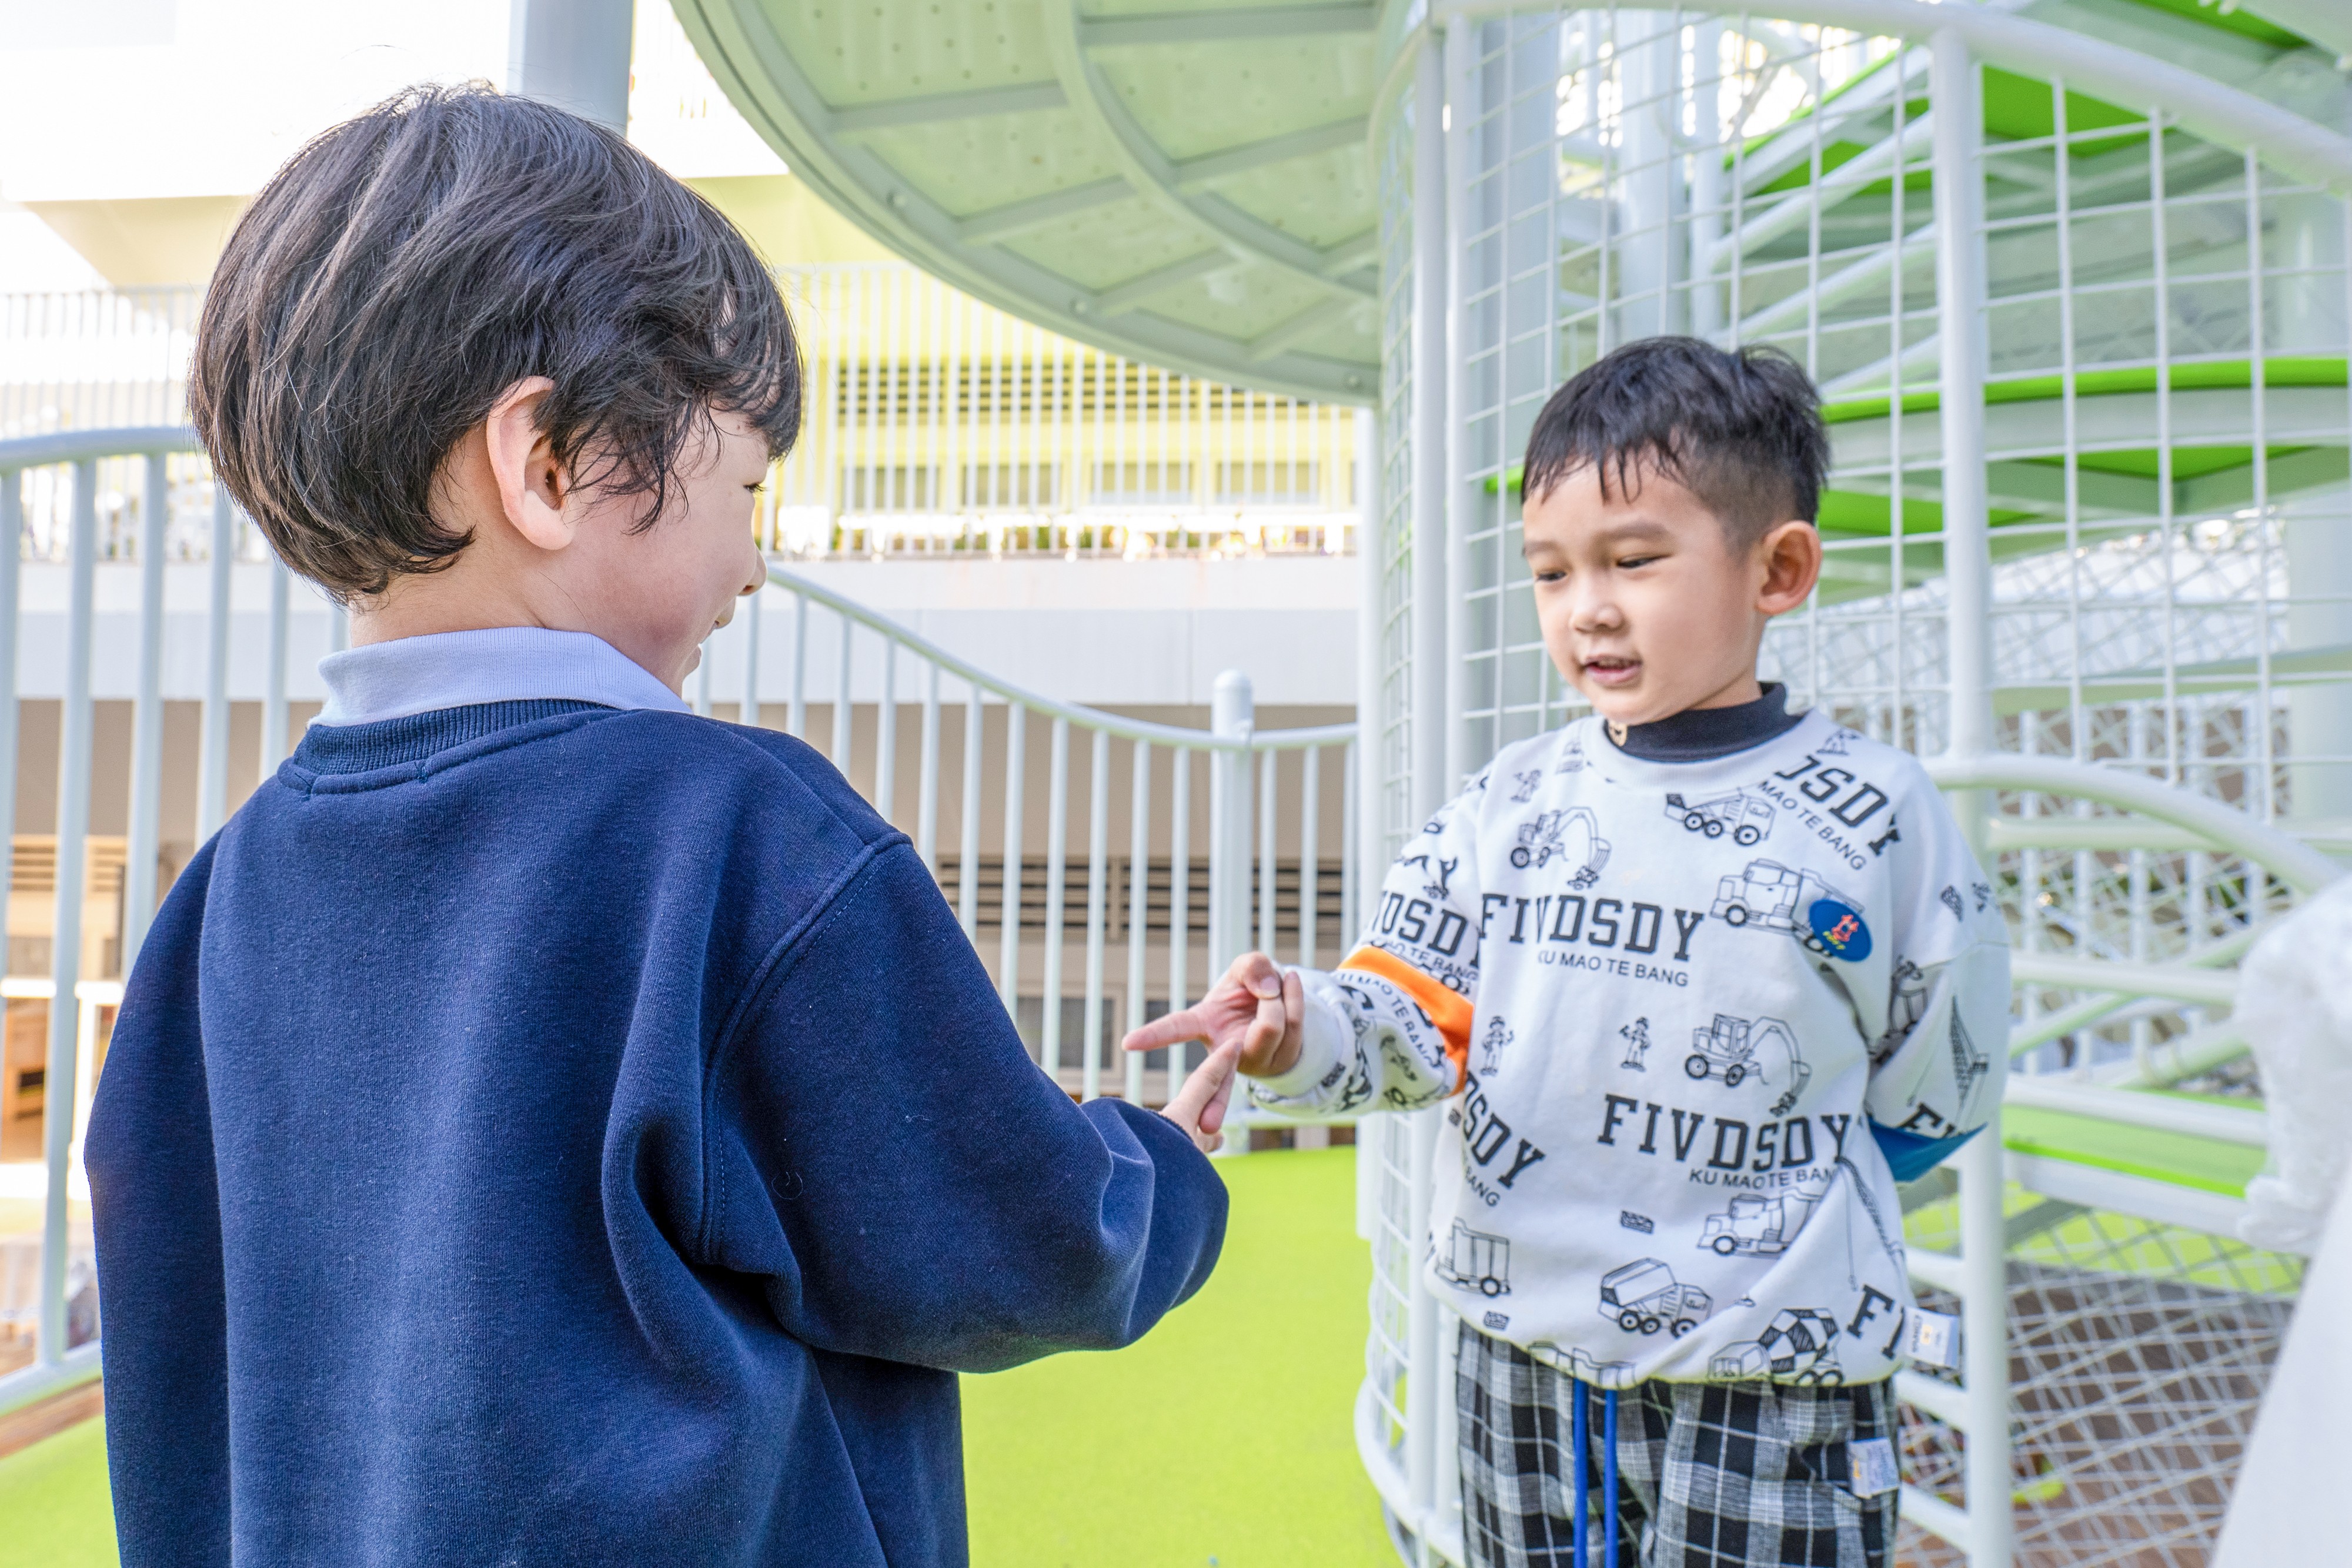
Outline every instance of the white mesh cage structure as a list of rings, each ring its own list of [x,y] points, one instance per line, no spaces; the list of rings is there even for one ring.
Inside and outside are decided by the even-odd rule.
[[[1767,639],[1763,673],[1859,731],[1934,759],[2011,919],[2019,988],[2002,1134],[1905,1196],[1922,1303],[1960,1308],[1970,1348],[1959,1375],[1906,1373],[1905,1560],[2167,1564],[2206,1561],[2302,1268],[2234,1239],[2243,1183],[2262,1160],[2261,1091],[2228,1018],[2236,960],[2265,922],[2337,873],[2326,852],[2352,846],[2352,397],[2346,385],[2352,101],[2333,55],[2259,20],[2116,5],[2008,8],[1821,0],[1762,12],[1481,5],[1392,10],[1373,126],[1383,256],[1378,711],[1366,714],[1379,826],[1391,844],[1498,747],[1581,710],[1542,652],[1518,543],[1517,461],[1538,408],[1558,384],[1619,344],[1663,332],[1784,349],[1821,386],[1834,445],[1821,589]],[[1462,1561],[1446,1325],[1417,1284],[1435,1113],[1368,1125],[1361,1161],[1376,1275],[1358,1440],[1409,1559]]]

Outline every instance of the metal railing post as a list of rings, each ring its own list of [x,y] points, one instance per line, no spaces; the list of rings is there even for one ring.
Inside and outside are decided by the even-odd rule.
[[[1249,946],[1253,811],[1251,806],[1250,753],[1246,749],[1221,748],[1211,753],[1211,800],[1208,977],[1212,982]],[[1255,731],[1254,690],[1247,675],[1230,669],[1217,675],[1213,689],[1211,733],[1220,739],[1246,745]]]
[[[57,1366],[68,1351],[65,1286],[69,1244],[68,1187],[75,1128],[74,1086],[78,1083],[79,1024],[76,988],[80,968],[92,750],[91,667],[94,612],[97,464],[88,458],[75,464],[70,530],[66,664],[61,718],[51,961],[43,1118],[46,1190],[36,1358],[46,1366]]]
[[[288,695],[290,573],[273,549],[270,558],[267,665],[261,747],[256,785],[268,781],[289,753],[289,727]]]
[[[1208,985],[1212,985],[1249,945],[1251,925],[1252,808],[1251,753],[1245,749],[1220,749],[1211,752],[1211,793]],[[1239,671],[1228,670],[1218,674],[1213,686],[1212,733],[1220,738],[1246,744],[1255,732],[1254,691],[1249,678]],[[1247,1128],[1236,1126],[1229,1129],[1223,1153],[1235,1156],[1250,1152]],[[1238,1090],[1227,1113],[1234,1116],[1244,1105]]]
[[[215,478],[214,486],[205,694],[202,706],[196,838],[200,843],[210,840],[226,820],[231,720],[227,670],[236,526],[234,505],[225,485]]]
[[[1152,749],[1149,742],[1136,741],[1130,747],[1131,769],[1130,841],[1129,866],[1129,900],[1127,919],[1128,974],[1126,1030],[1129,1032],[1144,1025],[1147,1011],[1150,856],[1150,776]],[[1144,1052],[1125,1052],[1123,1097],[1135,1105],[1143,1103]]]
[[[1423,821],[1448,796],[1448,738],[1456,720],[1446,706],[1454,685],[1448,668],[1447,490],[1450,412],[1446,406],[1448,240],[1445,135],[1443,116],[1446,86],[1440,34],[1433,29],[1423,37],[1415,65],[1412,169],[1412,679],[1408,729],[1412,810]],[[1412,1260],[1408,1305],[1405,1467],[1412,1527],[1423,1565],[1435,1561],[1429,1540],[1438,1491],[1436,1454],[1439,1305],[1420,1280],[1419,1260],[1428,1230],[1438,1112],[1431,1110],[1410,1116],[1409,1254]]]
[[[163,560],[168,504],[167,456],[159,453],[146,458],[140,534],[141,613],[134,705],[128,847],[124,883],[120,971],[127,979],[154,913],[158,876],[163,717],[161,692],[163,609]]]
[[[1954,759],[1983,756],[1993,748],[1990,656],[1991,595],[1984,415],[1985,288],[1980,180],[1981,104],[1979,69],[1957,28],[1937,31],[1931,42],[1933,198],[1940,243],[1937,248],[1941,376],[1939,392],[1949,695],[1948,751]],[[1999,1112],[1958,1158],[1965,1391],[1968,1406],[1965,1484],[1970,1568],[2009,1568],[2013,1555],[2009,1395],[2004,1159]],[[1968,789],[1952,803],[1973,850],[1981,857],[1986,841],[1988,793]]]
[[[1099,729],[1094,731],[1090,758],[1089,840],[1085,993],[1086,1011],[1083,1025],[1082,1098],[1091,1100],[1100,1095],[1100,1060],[1104,1034],[1102,1013],[1107,934],[1109,754],[1109,734]]]
[[[1001,938],[1000,950],[1000,982],[1003,1003],[1017,1022],[1018,979],[1020,964],[1020,937],[1023,912],[1025,741],[1027,711],[1019,702],[1008,702],[1002,872],[1000,895]]]
[[[761,653],[761,604],[765,591],[764,585],[746,598],[741,612],[744,627],[743,687],[739,706],[738,722],[745,727],[761,727],[760,667]]]

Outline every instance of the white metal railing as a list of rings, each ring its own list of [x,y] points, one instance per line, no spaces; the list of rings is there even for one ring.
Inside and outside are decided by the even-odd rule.
[[[1044,696],[1003,680],[814,580],[779,567],[769,578],[786,603],[771,612],[757,596],[743,609],[744,713],[759,710],[758,665],[766,620],[788,615],[792,651],[783,728],[799,737],[813,734],[812,674],[831,677],[823,738],[831,760],[908,832],[990,966],[1008,1010],[1037,1002],[1036,1046],[1041,1064],[1084,1098],[1106,1092],[1103,1073],[1117,1034],[1142,1024],[1156,1006],[1182,1007],[1239,953],[1255,946],[1310,966],[1357,929],[1357,754],[1354,725],[1259,732],[1250,681],[1236,671],[1217,677],[1208,731],[1145,721]],[[1186,1047],[1176,1047],[1159,1091],[1148,1091],[1145,1058],[1126,1056],[1115,1092],[1159,1100],[1184,1069]],[[1073,909],[1072,851],[1084,855],[1084,914]],[[1066,1002],[1080,1004],[1080,1040],[1065,1040]],[[698,678],[698,705],[709,710],[710,664]],[[990,913],[997,930],[992,954],[982,939]],[[1033,749],[1032,727],[1043,728],[1044,766]],[[833,642],[827,670],[810,653]],[[1128,787],[1116,800],[1112,782],[1123,771]],[[1111,1000],[1126,1022],[1109,1029]],[[1063,1048],[1080,1050],[1074,1073]]]
[[[912,841],[936,874],[1045,1069],[1074,1093],[1159,1101],[1187,1067],[1187,1047],[1163,1054],[1164,1067],[1116,1051],[1118,1036],[1164,1008],[1185,1006],[1236,953],[1255,945],[1308,965],[1330,959],[1357,925],[1357,757],[1353,725],[1259,731],[1249,680],[1234,671],[1217,680],[1209,729],[1183,728],[1063,702],[1008,683],[819,584],[780,567],[707,656],[743,658],[742,716],[812,738]],[[252,531],[223,492],[208,486],[205,550],[188,552],[180,536],[190,507],[173,471],[196,447],[192,431],[170,427],[63,433],[0,443],[0,674],[12,699],[21,693],[22,559],[53,555],[66,569],[49,975],[0,979],[0,996],[28,1001],[74,995],[78,1007],[50,1009],[43,1071],[42,1209],[31,1364],[0,1375],[0,1414],[100,1375],[83,1235],[80,1138],[121,984],[96,972],[104,956],[83,942],[94,778],[96,562],[127,555],[140,565],[120,968],[129,973],[159,898],[164,791],[163,711],[165,559],[199,552],[211,560],[203,619],[201,737],[188,830],[199,843],[224,821],[230,805],[229,570]],[[290,576],[272,563],[257,771],[266,778],[294,741],[287,699]],[[19,702],[0,703],[0,816],[14,816]],[[780,715],[760,698],[762,634],[789,648]],[[25,502],[36,494],[58,504],[57,538],[37,536]],[[110,498],[131,527],[111,539],[100,521]],[[709,663],[692,690],[701,712],[713,707]],[[0,882],[14,845],[0,835]]]

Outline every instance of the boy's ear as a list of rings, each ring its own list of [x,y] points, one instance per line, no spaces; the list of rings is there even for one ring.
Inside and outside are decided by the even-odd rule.
[[[485,418],[484,430],[488,459],[503,516],[526,540],[543,550],[559,550],[572,543],[578,528],[578,507],[572,506],[572,476],[552,452],[551,444],[537,424],[539,411],[554,386],[548,377],[527,377],[502,392]]]
[[[1769,617],[1783,613],[1801,606],[1814,590],[1822,563],[1822,546],[1817,528],[1810,523],[1792,519],[1774,526],[1757,542],[1755,560],[1761,569],[1761,580],[1756,602],[1759,611]]]

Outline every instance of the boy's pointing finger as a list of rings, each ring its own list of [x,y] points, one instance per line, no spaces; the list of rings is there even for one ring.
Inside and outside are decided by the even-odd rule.
[[[1180,1041],[1211,1039],[1213,1032],[1198,1009],[1185,1009],[1150,1021],[1127,1034],[1122,1040],[1122,1048],[1129,1052],[1159,1049]]]

